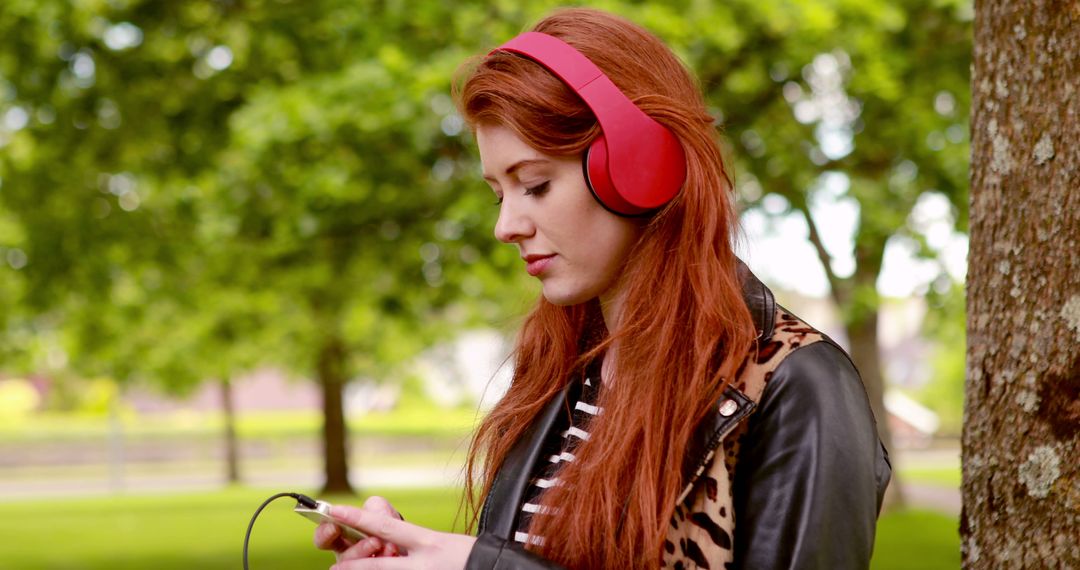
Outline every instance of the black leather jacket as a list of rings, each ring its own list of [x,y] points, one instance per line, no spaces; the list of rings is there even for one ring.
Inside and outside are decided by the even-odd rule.
[[[875,534],[876,520],[892,470],[878,435],[862,381],[845,352],[828,338],[790,353],[772,375],[749,423],[738,460],[733,490],[737,524],[734,536],[734,569],[868,569]],[[563,397],[556,397],[507,456],[486,499],[479,523],[477,540],[465,567],[470,570],[539,569],[561,568],[556,564],[528,552],[512,540],[522,497],[546,436],[562,408]],[[771,291],[746,270],[744,274],[744,296],[763,336],[771,335],[775,303]],[[718,417],[702,423],[699,432],[711,432],[723,418]],[[687,458],[692,463],[703,458]]]

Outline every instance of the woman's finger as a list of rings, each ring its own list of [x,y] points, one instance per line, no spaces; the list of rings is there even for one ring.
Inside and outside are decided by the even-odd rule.
[[[383,513],[398,518],[402,518],[387,499],[383,497],[374,495],[367,498],[364,503],[362,509]]]
[[[403,516],[397,511],[387,499],[381,496],[374,495],[368,497],[363,504],[362,510],[385,514],[398,519],[404,520]],[[380,556],[397,556],[404,553],[403,549],[399,549],[394,543],[386,543],[382,550],[375,555]]]
[[[385,542],[377,537],[372,536],[364,539],[342,552],[338,553],[336,558],[338,562],[359,559],[370,558],[377,555],[381,555],[381,551],[383,551],[385,546]]]
[[[340,535],[340,531],[336,525],[328,523],[321,523],[316,528],[313,539],[314,545],[318,548],[324,550],[329,550],[334,542]]]
[[[345,524],[355,528],[369,535],[376,536],[407,550],[418,543],[430,531],[421,527],[408,523],[386,514],[376,513],[367,510],[338,506],[333,506],[330,512],[331,516]]]
[[[337,524],[329,523],[322,523],[316,529],[314,536],[314,542],[316,547],[322,550],[332,551],[337,555],[347,550],[355,545],[354,541],[345,537],[341,529]],[[384,553],[388,545],[379,539],[373,538],[377,543],[380,551],[379,556],[388,556],[394,554]]]
[[[407,553],[403,549],[398,547],[395,543],[385,543],[385,545],[382,550],[382,551],[378,553],[378,556],[387,556],[385,557],[405,555]]]
[[[313,541],[316,547],[323,550],[332,550],[336,552],[342,551],[351,546],[351,543],[345,539],[342,535],[341,529],[335,524],[329,523],[321,523],[315,530]]]

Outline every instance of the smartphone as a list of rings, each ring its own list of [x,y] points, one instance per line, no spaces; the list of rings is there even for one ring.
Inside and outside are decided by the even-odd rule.
[[[338,520],[333,518],[330,514],[331,505],[323,501],[316,501],[316,508],[309,508],[299,504],[294,508],[294,511],[317,524],[328,522],[336,524],[341,530],[343,536],[354,544],[367,537],[366,535],[357,529],[353,528]]]

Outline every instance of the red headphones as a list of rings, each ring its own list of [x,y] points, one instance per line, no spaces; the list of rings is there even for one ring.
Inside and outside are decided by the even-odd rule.
[[[686,175],[685,155],[679,142],[673,133],[635,106],[594,63],[570,45],[551,35],[535,32],[525,32],[492,51],[507,51],[522,55],[539,63],[559,78],[580,96],[597,118],[603,132],[584,153],[583,162],[586,183],[600,204],[617,215],[632,216],[646,214],[664,205],[676,195],[682,186]]]

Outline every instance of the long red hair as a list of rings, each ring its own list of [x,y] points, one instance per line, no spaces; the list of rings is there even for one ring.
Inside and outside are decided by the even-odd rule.
[[[619,278],[625,296],[617,330],[604,331],[595,301],[575,306],[556,306],[541,298],[523,325],[516,342],[514,379],[507,393],[483,421],[473,439],[466,468],[466,496],[471,528],[476,523],[481,496],[487,493],[507,453],[544,406],[582,370],[585,363],[616,342],[615,379],[599,396],[604,414],[590,426],[591,438],[577,449],[575,461],[565,464],[558,477],[566,484],[550,488],[540,502],[559,514],[533,516],[530,532],[545,537],[543,545],[528,548],[571,568],[614,568],[655,567],[683,480],[681,467],[693,431],[723,391],[754,338],[754,326],[741,294],[732,245],[738,221],[731,200],[732,186],[717,144],[717,133],[695,80],[671,51],[653,34],[622,18],[592,9],[566,9],[554,13],[531,28],[563,39],[588,57],[643,111],[675,132],[687,155],[687,179],[678,196],[648,220]],[[500,52],[475,60],[454,86],[460,112],[471,126],[489,122],[509,127],[533,148],[550,155],[579,156],[601,132],[593,114],[576,94],[537,63],[516,55]]]

